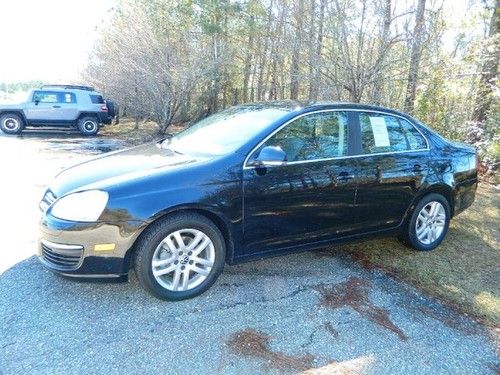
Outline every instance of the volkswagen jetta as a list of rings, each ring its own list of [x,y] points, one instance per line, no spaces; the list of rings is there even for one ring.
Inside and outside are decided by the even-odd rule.
[[[353,104],[302,104],[295,102],[240,105],[210,116],[169,139],[108,154],[65,170],[56,177],[43,197],[39,259],[49,269],[67,276],[94,278],[126,278],[130,268],[134,267],[140,284],[157,297],[174,300],[193,297],[207,290],[222,272],[224,265],[295,251],[302,251],[379,235],[394,235],[416,250],[427,251],[436,248],[446,235],[450,219],[472,204],[477,186],[476,150],[472,147],[446,140],[412,117],[386,108]]]

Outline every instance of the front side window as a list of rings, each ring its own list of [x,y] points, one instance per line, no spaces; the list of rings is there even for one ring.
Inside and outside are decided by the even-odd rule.
[[[288,162],[313,160],[328,159],[347,155],[348,135],[348,128],[347,113],[343,112],[321,112],[303,116],[287,125],[265,142],[264,146],[277,146],[282,148],[286,152]]]
[[[361,144],[363,154],[369,154],[426,149],[426,142],[422,135],[407,121],[393,116],[376,113],[360,113],[359,117],[361,128]]]
[[[48,103],[58,103],[60,102],[58,93],[57,92],[37,91],[36,91],[33,96],[33,102]]]

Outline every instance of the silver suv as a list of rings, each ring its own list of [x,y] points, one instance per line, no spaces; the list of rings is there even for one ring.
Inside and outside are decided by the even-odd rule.
[[[46,85],[30,92],[26,102],[17,104],[0,105],[0,129],[7,134],[20,134],[26,126],[35,127],[52,126],[75,127],[84,135],[89,136],[96,135],[102,124],[110,124],[114,114],[110,114],[103,96],[91,87],[85,86],[63,85]]]

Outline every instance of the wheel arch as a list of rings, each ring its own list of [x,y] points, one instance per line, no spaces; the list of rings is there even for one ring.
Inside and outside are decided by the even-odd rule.
[[[28,122],[23,110],[19,109],[6,109],[4,110],[0,110],[0,116],[7,114],[15,114],[19,116],[20,116],[23,121],[25,126],[28,125]]]
[[[234,245],[233,236],[225,219],[219,214],[205,207],[195,206],[177,206],[157,214],[153,216],[151,221],[148,221],[147,225],[145,225],[135,239],[133,244],[127,252],[125,256],[126,270],[130,267],[131,261],[136,249],[135,250],[136,245],[144,235],[149,227],[168,216],[183,213],[195,213],[203,216],[214,223],[221,233],[226,247],[226,262],[231,263],[234,256]]]
[[[95,118],[99,125],[101,122],[100,118],[98,114],[94,112],[80,112],[77,117],[75,121],[77,122],[83,118],[86,117],[91,117]]]
[[[442,195],[447,201],[449,205],[450,209],[450,218],[454,217],[454,193],[452,187],[443,183],[438,184],[434,184],[430,185],[423,189],[416,195],[406,213],[403,222],[405,224],[412,214],[415,208],[419,201],[429,194],[436,193]]]

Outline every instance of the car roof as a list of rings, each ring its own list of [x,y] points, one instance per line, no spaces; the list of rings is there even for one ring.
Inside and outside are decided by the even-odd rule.
[[[67,88],[57,87],[46,87],[42,88],[32,90],[34,91],[38,91],[61,92],[74,93],[78,93],[96,95],[103,95],[96,91],[92,91],[84,89]]]
[[[241,106],[262,106],[262,108],[278,108],[290,111],[295,111],[298,113],[305,113],[319,110],[336,109],[345,109],[375,111],[380,111],[393,114],[414,120],[411,116],[403,112],[386,107],[366,104],[347,102],[322,102],[291,100],[286,100],[282,101],[275,101],[252,103],[244,104]]]

